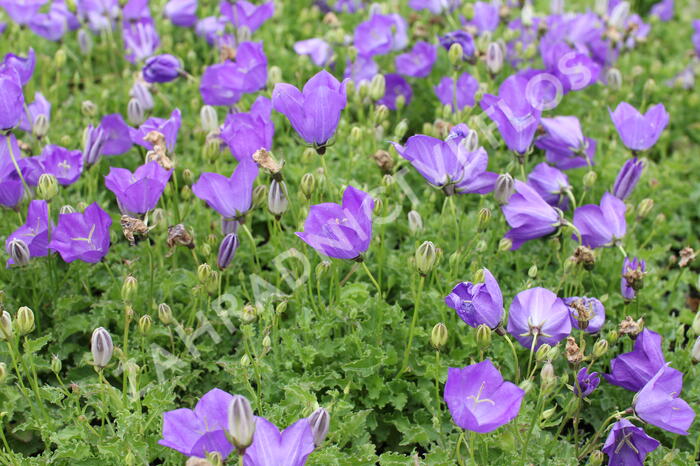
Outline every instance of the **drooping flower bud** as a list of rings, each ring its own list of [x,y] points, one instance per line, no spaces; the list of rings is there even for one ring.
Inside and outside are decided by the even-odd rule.
[[[444,347],[447,342],[448,338],[448,332],[447,328],[444,323],[437,323],[433,328],[431,334],[430,340],[431,344],[436,350],[440,350]]]
[[[320,407],[314,411],[309,418],[309,421],[314,438],[314,444],[317,449],[322,444],[326,437],[330,426],[330,416],[327,410],[322,407]]]
[[[161,303],[158,307],[158,315],[159,319],[164,325],[168,325],[173,322],[173,318],[172,311],[169,305],[165,303]]]
[[[420,274],[424,276],[428,274],[434,267],[438,259],[437,249],[433,243],[429,241],[426,241],[417,248],[415,255],[415,265]]]
[[[18,309],[16,318],[15,322],[17,331],[18,331],[19,335],[24,335],[30,333],[34,329],[34,325],[35,319],[33,311],[29,307],[23,306]]]
[[[217,258],[217,266],[221,269],[227,268],[234,256],[239,245],[239,241],[237,236],[234,232],[226,235],[223,239],[220,244],[218,253]]]
[[[286,185],[283,181],[278,181],[274,178],[270,184],[270,188],[268,192],[268,209],[273,215],[279,219],[286,211],[288,207],[288,201]]]
[[[24,266],[28,264],[30,259],[31,255],[29,248],[25,241],[18,238],[14,238],[7,244],[7,249],[10,257],[14,264],[18,266]]]
[[[510,174],[506,173],[498,176],[495,184],[494,195],[495,199],[500,203],[503,204],[507,203],[511,195],[515,193],[515,187],[514,180]]]
[[[6,340],[10,340],[13,336],[13,329],[12,320],[10,315],[7,311],[3,311],[0,317],[0,332],[2,339]]]
[[[124,302],[131,302],[136,294],[138,289],[138,282],[136,278],[132,275],[128,275],[124,280],[121,290],[121,297]]]
[[[408,226],[410,231],[414,234],[423,230],[423,223],[422,218],[418,212],[414,210],[410,210],[408,214]]]
[[[93,331],[91,338],[91,350],[95,366],[101,369],[107,366],[111,359],[114,349],[111,336],[107,330],[102,327],[99,327]]]
[[[255,420],[250,403],[246,398],[240,395],[234,395],[231,403],[228,409],[228,427],[227,436],[229,440],[238,450],[242,455],[246,448],[252,444],[256,426]]]

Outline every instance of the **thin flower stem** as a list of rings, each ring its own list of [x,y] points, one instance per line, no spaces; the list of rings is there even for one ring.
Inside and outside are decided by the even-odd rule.
[[[623,246],[619,243],[616,245],[618,249],[622,254],[623,256],[623,258],[627,258],[628,256]]]
[[[27,183],[18,164],[12,149],[12,143],[11,138],[9,133],[5,135],[8,152],[14,167],[21,181],[25,191],[25,193],[29,193],[29,188]]]
[[[124,318],[123,341],[123,346],[122,350],[124,357],[123,377],[122,382],[123,383],[122,390],[122,395],[125,405],[127,400],[127,378],[126,363],[128,360],[128,347],[129,335],[130,319],[129,314],[125,308],[124,313]]]
[[[378,293],[378,295],[381,299],[382,293],[381,287],[374,277],[364,261],[363,260],[362,265],[369,278],[376,288]]]
[[[475,436],[475,432],[471,431],[473,432],[470,432],[469,445],[469,451],[470,457],[472,464],[476,466],[477,464],[476,459],[475,461],[474,449],[475,451],[474,445],[475,441],[474,440]]]
[[[572,211],[576,209],[577,207],[577,205],[575,197],[571,189],[566,189],[565,191],[567,196],[569,199],[572,205],[571,207]]]
[[[513,357],[515,369],[515,378],[516,384],[520,382],[520,372],[519,361],[518,359],[516,350],[512,341],[507,334],[504,333],[503,337],[504,337],[511,349],[511,350]]]
[[[241,223],[241,227],[246,234],[250,240],[252,246],[252,250],[253,256],[256,266],[258,270],[262,270],[259,262],[259,258],[257,252],[256,243],[252,234],[247,225]]]
[[[436,366],[435,375],[435,393],[437,406],[436,413],[439,420],[441,416],[441,400],[439,392],[439,377],[438,375],[440,371],[440,351],[436,349],[435,368]],[[440,430],[438,426],[438,431]]]
[[[593,449],[602,433],[607,427],[611,421],[621,416],[627,412],[622,411],[620,412],[615,412],[604,421],[600,428],[596,431],[594,435],[588,443],[583,449],[581,453],[578,457],[579,460],[586,457],[587,454]]]
[[[457,442],[455,451],[455,455],[458,463],[460,466],[464,466],[464,461],[461,455],[461,449],[460,449],[462,441],[464,437],[464,432],[462,431],[459,436]]]
[[[411,324],[409,330],[408,342],[405,349],[400,370],[396,377],[397,378],[404,373],[408,365],[409,358],[417,320],[419,307],[423,289],[425,280],[425,276],[421,275],[417,292],[415,296],[413,314]]]
[[[539,333],[535,333],[533,337],[533,339],[528,360],[528,368],[527,370],[528,378],[532,376],[531,372],[533,357],[537,340]]]

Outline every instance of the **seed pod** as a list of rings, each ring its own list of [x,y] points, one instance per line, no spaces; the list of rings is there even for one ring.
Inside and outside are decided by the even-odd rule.
[[[7,244],[7,248],[10,258],[15,265],[20,266],[24,266],[28,264],[30,259],[31,255],[28,245],[22,239],[14,238]]]
[[[15,322],[17,331],[18,331],[19,335],[24,335],[30,333],[34,328],[35,317],[33,312],[28,306],[23,306],[18,309],[16,318]]]
[[[255,419],[249,401],[244,397],[240,395],[234,395],[231,403],[228,409],[228,429],[227,436],[229,440],[238,450],[242,455],[246,448],[252,444],[256,426]]]
[[[329,429],[330,421],[330,416],[327,410],[322,407],[317,408],[309,418],[309,421],[314,438],[314,443],[317,448],[322,444],[326,437]]]
[[[221,242],[219,247],[219,251],[217,257],[217,265],[221,270],[227,268],[234,256],[239,245],[239,241],[237,235],[234,233],[230,233],[225,236]]]
[[[93,331],[91,339],[91,349],[95,366],[101,369],[107,366],[112,356],[114,348],[111,336],[107,330],[102,327],[99,327]]]

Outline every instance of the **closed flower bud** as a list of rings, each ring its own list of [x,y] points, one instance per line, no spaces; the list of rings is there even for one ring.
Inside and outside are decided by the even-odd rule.
[[[481,208],[478,213],[478,220],[477,227],[479,231],[484,231],[487,227],[492,217],[492,211],[488,208]]]
[[[593,347],[593,351],[592,352],[594,357],[599,358],[603,356],[607,353],[609,346],[608,340],[602,339],[597,341],[596,342]]]
[[[639,204],[637,210],[637,217],[640,219],[646,218],[653,208],[654,207],[654,203],[653,199],[645,198]]]
[[[372,79],[369,86],[369,95],[372,100],[378,100],[385,96],[386,84],[384,75],[380,74],[376,74]]]
[[[486,351],[490,347],[492,336],[492,330],[488,325],[484,324],[480,324],[477,328],[476,333],[476,341],[477,345],[481,351]]]
[[[221,269],[227,268],[234,256],[239,245],[239,241],[237,235],[234,233],[230,233],[225,236],[221,242],[219,247],[219,251],[217,257],[217,266]]]
[[[588,464],[590,466],[601,466],[603,463],[605,459],[604,453],[599,450],[595,450],[590,454]]]
[[[502,252],[509,251],[512,247],[512,242],[513,241],[508,238],[503,238],[499,241],[498,250]]]
[[[212,271],[211,267],[206,263],[202,263],[204,264],[199,265],[197,269],[197,276],[200,283],[205,284],[209,281],[210,277],[211,277]]]
[[[606,72],[607,86],[614,90],[619,90],[622,86],[622,76],[620,70],[616,68],[611,68]]]
[[[374,201],[374,206],[373,211],[375,215],[380,216],[382,212],[383,208],[383,200],[380,198],[375,198]]]
[[[82,54],[86,55],[90,53],[93,47],[94,42],[92,37],[92,33],[89,32],[81,28],[78,32],[78,42],[80,50]]]
[[[40,114],[36,116],[32,125],[32,132],[39,140],[48,134],[50,124],[48,117],[44,114]]]
[[[65,214],[74,213],[77,211],[70,205],[65,205],[61,207],[59,211],[60,214]]]
[[[418,212],[414,210],[410,210],[408,214],[408,226],[410,231],[414,234],[423,230],[423,223],[422,218]]]
[[[138,322],[138,328],[141,334],[147,334],[150,330],[152,326],[152,318],[147,314],[141,317]]]
[[[316,179],[312,173],[307,173],[302,176],[300,185],[301,191],[308,201],[311,197],[315,189],[316,183]]]
[[[648,97],[649,97],[653,94],[656,89],[656,83],[654,79],[650,78],[645,82],[645,84],[643,90],[643,94]]]
[[[7,376],[7,368],[5,363],[4,362],[0,362],[0,383],[3,383],[5,380]]]
[[[241,367],[242,367],[246,368],[250,366],[250,359],[248,355],[246,354],[245,354],[241,357],[240,362]]]
[[[273,178],[268,193],[268,209],[273,215],[279,219],[286,211],[288,207],[288,201],[286,185],[283,181],[278,181]]]
[[[350,129],[349,141],[350,143],[355,145],[361,142],[363,138],[363,133],[361,128],[357,126],[353,126],[351,130]]]
[[[200,122],[203,130],[208,133],[217,132],[219,129],[218,116],[215,108],[209,105],[204,105],[200,111]]]
[[[538,348],[538,349],[535,354],[536,360],[537,362],[541,362],[548,358],[549,352],[552,348],[549,344],[545,343]]]
[[[608,332],[606,340],[607,339],[609,343],[610,344],[615,344],[619,338],[619,332],[616,330],[612,330]]]
[[[275,309],[275,313],[278,315],[282,315],[286,310],[288,305],[288,302],[286,301],[282,301],[277,305]]]
[[[406,119],[402,119],[396,126],[394,131],[395,139],[398,140],[402,139],[405,135],[408,129],[408,123]]]
[[[100,369],[106,367],[111,359],[114,349],[111,336],[108,331],[101,327],[99,327],[93,331],[91,339],[91,349],[94,365]]]
[[[318,279],[322,278],[323,275],[330,269],[331,263],[330,261],[324,260],[319,263],[315,268],[315,274],[317,278]]]
[[[234,395],[231,403],[228,409],[228,427],[227,436],[229,440],[238,450],[242,455],[246,448],[252,444],[256,426],[255,419],[249,401],[244,397],[240,395]]]
[[[272,87],[276,84],[282,82],[282,72],[279,66],[271,66],[268,71],[268,85]]]
[[[524,380],[520,382],[519,386],[525,393],[526,394],[530,392],[534,387],[534,386],[533,382],[529,379],[524,379]]]
[[[164,325],[168,325],[173,322],[173,318],[172,311],[169,305],[165,303],[161,303],[158,307],[158,315],[159,319]]]
[[[262,341],[262,345],[265,350],[268,351],[270,350],[271,346],[271,339],[269,335],[265,335],[265,336]]]
[[[500,203],[503,204],[507,203],[511,195],[515,193],[515,189],[514,180],[510,174],[506,173],[498,176],[495,183],[494,194],[495,199]]]
[[[583,178],[583,182],[584,188],[589,189],[590,189],[595,185],[597,180],[597,176],[596,172],[592,171],[590,171],[585,174]]]
[[[86,100],[81,103],[81,109],[82,113],[86,116],[91,117],[95,116],[97,113],[97,106],[93,102],[89,100]]]
[[[134,276],[130,275],[124,279],[123,284],[121,290],[121,297],[124,302],[131,302],[136,294],[138,290],[138,281]]]
[[[538,269],[537,265],[533,265],[528,269],[528,273],[527,273],[529,278],[533,279],[537,277]]]
[[[210,255],[211,251],[211,247],[208,243],[204,243],[200,245],[199,250],[204,257],[208,257]]]
[[[378,105],[375,110],[375,124],[379,124],[387,119],[389,115],[389,108],[385,105]]]
[[[60,373],[60,372],[62,368],[62,362],[58,356],[54,354],[52,357],[50,365],[52,372],[56,373]]]
[[[700,312],[696,312],[691,326],[692,330],[696,336],[700,336]]]
[[[192,192],[190,187],[186,185],[182,187],[180,194],[181,198],[186,201],[191,199],[192,195]]]
[[[51,174],[45,173],[39,176],[37,188],[37,194],[38,198],[49,201],[58,194],[58,182],[55,176]]]
[[[698,336],[691,350],[691,355],[692,361],[695,365],[696,364],[700,362],[700,336]]]
[[[462,62],[464,53],[463,48],[460,43],[454,42],[450,47],[448,51],[448,57],[449,61],[452,66],[459,66]]]
[[[556,412],[556,407],[553,407],[549,409],[543,411],[541,415],[541,419],[544,420],[548,419],[553,416]]]
[[[448,332],[447,328],[444,323],[437,323],[433,328],[431,334],[430,341],[432,346],[438,351],[446,345],[448,338]]]
[[[495,74],[499,73],[503,66],[504,59],[503,48],[499,43],[495,42],[491,42],[488,46],[486,56],[486,65],[488,70],[491,74]]]
[[[141,125],[146,119],[145,112],[144,108],[139,100],[135,98],[131,98],[128,103],[127,108],[127,117],[130,123],[135,126]]]
[[[262,206],[266,200],[268,195],[268,189],[266,185],[259,185],[254,188],[253,192],[252,209],[258,208]]]
[[[29,307],[23,306],[18,309],[16,318],[15,322],[17,331],[18,331],[19,335],[24,335],[30,333],[34,329],[34,325],[35,319],[33,311]]]
[[[28,264],[31,256],[29,248],[27,244],[22,239],[14,238],[8,243],[7,248],[10,258],[16,266],[24,266]]]
[[[219,139],[215,137],[208,137],[205,142],[203,149],[203,156],[205,160],[209,161],[213,161],[217,159],[221,152],[221,143]]]
[[[330,416],[327,410],[322,407],[320,407],[314,411],[308,419],[313,434],[315,447],[317,448],[322,444],[326,437],[330,426]]]
[[[433,243],[429,241],[426,241],[417,248],[415,255],[415,264],[417,269],[421,275],[425,276],[432,270],[436,263],[438,258],[437,249]]]
[[[554,380],[555,378],[554,368],[552,364],[550,362],[546,362],[543,366],[540,373],[540,376],[543,382],[549,382]]]
[[[10,340],[13,336],[13,329],[12,320],[10,315],[7,311],[3,311],[0,317],[0,332],[2,339],[6,340]]]
[[[248,304],[246,304],[243,308],[241,316],[241,320],[245,323],[251,323],[257,319],[257,310],[255,306]]]

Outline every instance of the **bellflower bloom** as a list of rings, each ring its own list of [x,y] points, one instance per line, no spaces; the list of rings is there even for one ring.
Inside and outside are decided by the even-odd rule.
[[[620,200],[625,200],[631,193],[634,189],[640,178],[644,169],[644,163],[635,157],[626,161],[618,174],[613,187],[612,194]]]
[[[9,245],[14,239],[21,240],[29,247],[30,257],[42,257],[48,255],[49,234],[48,233],[48,205],[46,201],[42,200],[34,200],[29,203],[27,213],[26,222],[8,236],[5,243],[6,249],[9,254]],[[8,266],[14,263],[12,259],[8,259],[7,264]]]
[[[585,53],[580,52],[574,49],[563,40],[549,40],[546,35],[540,42],[540,51],[546,71],[556,78],[561,86],[561,91],[565,94],[573,90],[580,90],[597,82],[601,71],[601,66]]]
[[[588,372],[588,367],[582,367],[577,374],[577,382],[574,386],[574,394],[583,398],[588,396],[600,385],[600,378],[597,372]]]
[[[679,397],[682,390],[683,373],[672,368],[666,362],[635,396],[633,402],[633,408],[637,416],[644,421],[655,426],[680,435],[689,435],[688,429],[692,424],[695,417],[695,413],[688,403]]]
[[[512,250],[517,250],[524,242],[551,234],[563,223],[561,213],[551,206],[533,189],[525,183],[515,180],[515,192],[501,208],[511,229],[505,236],[512,241]]]
[[[351,78],[357,87],[363,82],[370,82],[374,76],[378,74],[379,68],[377,64],[372,57],[366,57],[359,54],[353,63],[348,60],[344,75],[345,78]]]
[[[64,261],[69,263],[75,260],[91,263],[97,263],[108,253],[110,245],[110,229],[112,222],[110,217],[96,202],[87,207],[83,213],[78,212],[66,214],[60,214],[58,224],[52,232],[49,248],[59,253]]]
[[[104,139],[102,147],[101,154],[107,156],[120,155],[129,151],[133,145],[130,131],[132,130],[125,122],[121,114],[116,113],[103,116],[99,127],[102,129]]]
[[[132,175],[128,169],[111,167],[109,174],[105,176],[105,186],[115,194],[120,208],[124,213],[135,214],[143,214],[154,208],[157,204],[170,178],[172,171],[166,170],[154,160],[137,168]]]
[[[173,449],[187,456],[205,458],[207,453],[218,452],[223,459],[227,458],[234,448],[226,438],[226,432],[228,428],[228,409],[233,399],[232,395],[215,387],[200,398],[194,409],[181,408],[163,413],[163,438],[157,442],[161,445]]]
[[[22,86],[26,85],[32,77],[35,68],[36,58],[34,50],[30,48],[25,58],[11,53],[6,54],[3,61],[3,64],[8,66],[16,71],[19,77],[20,82]]]
[[[436,15],[437,15],[443,12],[448,12],[454,10],[459,5],[461,0],[409,0],[408,5],[411,8],[418,11],[423,10],[427,10]]]
[[[153,55],[161,43],[152,18],[148,17],[133,21],[124,21],[122,34],[126,51],[126,59],[130,62],[135,64]]]
[[[450,411],[453,420],[460,428],[479,433],[489,433],[513,420],[518,415],[525,392],[515,384],[505,381],[500,373],[489,359],[463,368],[449,368],[444,391],[444,399]]]
[[[39,36],[51,41],[58,41],[64,36],[68,29],[67,15],[77,20],[69,11],[63,3],[53,2],[47,13],[37,13],[31,19],[28,25],[30,30]]]
[[[700,57],[700,19],[692,20],[692,24],[694,32],[692,36],[692,41],[695,51],[696,56]]]
[[[673,19],[674,11],[674,0],[663,0],[652,6],[650,13],[652,15],[656,15],[660,20],[665,22],[669,21]]]
[[[64,186],[72,184],[80,177],[83,167],[83,154],[78,150],[69,150],[60,146],[54,145],[46,145],[39,156],[22,159],[24,177],[29,185],[36,186],[41,175],[44,173],[54,175],[59,183]]]
[[[625,236],[626,230],[626,222],[625,217],[626,207],[623,201],[609,193],[605,193],[599,205],[590,204],[579,207],[574,211],[573,222],[580,233],[583,245],[591,248],[606,247],[613,246]]]
[[[661,346],[662,339],[660,335],[648,329],[643,329],[634,342],[633,351],[619,355],[610,361],[610,374],[604,374],[606,381],[613,385],[619,386],[634,392],[640,391],[664,365],[665,361]]]
[[[463,52],[463,59],[466,61],[472,59],[475,53],[476,49],[472,36],[465,31],[458,30],[456,31],[450,32],[438,38],[440,44],[445,50],[449,50],[453,44],[457,43],[461,45]]]
[[[274,1],[267,2],[260,5],[256,5],[245,0],[238,0],[233,4],[226,2],[221,2],[220,6],[221,10],[221,14],[231,22],[235,28],[239,29],[245,27],[252,33],[265,23],[268,19],[272,17],[274,13]]]
[[[181,123],[181,113],[179,109],[174,109],[169,119],[165,119],[153,117],[147,119],[138,129],[130,128],[129,132],[132,142],[149,150],[153,150],[153,145],[144,139],[151,131],[158,131],[164,135],[168,152],[173,152]]]
[[[609,465],[616,466],[643,466],[646,456],[657,448],[660,443],[653,438],[647,435],[643,429],[635,426],[628,419],[621,419],[614,424],[606,440],[602,450],[609,458]]]
[[[635,257],[631,260],[627,257],[625,257],[622,268],[621,291],[622,296],[627,300],[633,300],[636,296],[636,291],[635,287],[637,284],[641,284],[641,280],[646,272],[646,262]],[[635,280],[629,280],[629,278],[634,276]],[[637,275],[641,278],[636,278]]]
[[[210,16],[197,21],[195,27],[195,31],[198,36],[206,39],[209,44],[218,46],[232,38],[235,44],[235,38],[229,37],[231,35],[225,33],[227,22],[225,18],[220,17]]]
[[[522,291],[516,295],[509,309],[507,331],[517,339],[524,348],[531,349],[533,342],[533,338],[537,336],[534,348],[535,350],[545,343],[553,346],[570,334],[571,330],[571,323],[568,309],[561,299],[556,296],[552,291],[540,287],[536,287]]]
[[[291,84],[283,83],[276,84],[272,93],[272,105],[275,110],[286,116],[299,136],[307,142],[321,148],[334,134],[340,118],[340,113],[346,105],[346,79],[341,83],[333,76],[325,70],[321,70],[306,83],[301,91]]]
[[[195,195],[204,201],[226,219],[235,219],[246,214],[251,207],[252,199],[253,184],[258,174],[258,166],[250,157],[240,161],[230,178],[217,173],[203,173],[196,183],[192,185],[192,190]]]
[[[194,26],[198,19],[196,13],[198,4],[198,0],[170,0],[165,6],[163,12],[166,18],[168,18],[174,25],[182,27],[190,27]]]
[[[661,133],[669,122],[669,114],[667,113],[663,104],[658,104],[649,108],[644,115],[628,103],[622,102],[616,107],[615,111],[610,111],[610,116],[625,146],[634,151],[639,151],[648,149],[656,143]]]
[[[566,175],[556,168],[549,166],[547,163],[543,162],[536,166],[528,176],[527,180],[527,184],[531,187],[549,204],[564,210],[568,209],[569,200],[566,193],[571,190],[571,186]]]
[[[395,110],[398,108],[397,103],[399,96],[402,96],[404,101],[404,107],[408,105],[412,99],[413,93],[412,89],[409,83],[399,74],[390,73],[385,75],[385,93],[383,97],[377,101],[377,104],[386,106],[391,110]]]
[[[272,423],[261,417],[255,417],[255,432],[252,444],[244,451],[243,466],[304,466],[307,458],[315,448],[313,431],[308,418],[302,418],[286,428],[282,432]]]
[[[27,25],[33,17],[37,14],[41,8],[49,0],[0,0],[0,7],[2,7],[10,18],[19,25]]]
[[[19,124],[19,129],[27,132],[31,132],[38,116],[43,114],[49,122],[50,121],[51,109],[51,104],[40,92],[36,92],[33,103],[27,105],[27,111],[22,113],[21,120]]]
[[[273,137],[275,128],[271,118],[272,105],[270,99],[260,95],[252,105],[250,111],[246,113],[229,113],[219,135],[228,146],[233,156],[239,161],[250,157],[259,149],[271,150]]]
[[[415,77],[428,77],[437,58],[437,51],[434,45],[428,43],[423,41],[417,41],[410,52],[398,55],[395,59],[396,69],[399,74]]]
[[[482,324],[488,325],[492,330],[500,325],[504,314],[503,297],[498,283],[489,270],[483,268],[484,282],[480,283],[463,282],[456,285],[451,292],[445,299],[445,303],[456,311],[459,317],[470,326],[475,328]]]
[[[354,259],[358,257],[368,249],[372,235],[372,217],[374,205],[374,201],[370,195],[352,186],[348,186],[345,190],[341,205],[333,203],[325,203],[312,206],[304,225],[304,232],[297,232],[296,235],[309,245],[325,256],[341,259]]]
[[[597,298],[581,297],[571,297],[562,299],[568,308],[572,325],[577,329],[582,328],[578,320],[588,319],[585,331],[592,334],[599,332],[605,322],[606,317],[604,305]]]
[[[494,31],[498,26],[500,21],[499,6],[498,2],[485,2],[479,1],[474,3],[474,15],[470,25],[476,27],[480,35],[486,32]]]
[[[120,14],[120,6],[118,0],[103,0],[99,1],[89,0],[77,0],[77,9],[79,17],[87,21],[91,30],[96,33],[114,27],[113,25]]]
[[[477,80],[467,72],[463,72],[458,78],[456,88],[452,77],[447,76],[442,78],[439,83],[434,88],[435,93],[439,100],[444,105],[450,105],[454,113],[457,110],[462,110],[467,106],[471,107],[475,105],[475,95],[479,88],[479,84]],[[456,94],[456,103],[457,107],[455,110],[455,92]]]
[[[267,61],[262,42],[242,42],[237,49],[236,61],[228,61],[207,67],[201,78],[200,90],[204,103],[208,105],[217,105],[230,106],[238,102],[244,94],[255,92],[265,87],[267,79]]]
[[[328,66],[331,62],[333,54],[333,50],[330,44],[328,44],[325,40],[318,38],[313,38],[305,40],[299,41],[294,44],[294,51],[300,55],[307,55],[311,58],[312,62],[318,66],[323,67]]]
[[[546,151],[546,160],[560,169],[565,170],[592,165],[596,149],[596,141],[583,136],[579,120],[574,116],[559,116],[552,118],[542,118],[540,122],[547,133],[535,140],[535,146]]]
[[[145,63],[142,72],[145,81],[151,83],[161,83],[173,81],[181,75],[182,71],[182,67],[179,59],[173,55],[167,54],[163,54],[148,58]]]
[[[10,145],[8,146],[8,137],[0,137],[0,205],[12,208],[16,206],[21,200],[24,193],[24,187],[18,172],[12,160],[12,155],[22,171],[23,161],[17,141],[14,135],[10,135],[9,140]],[[13,151],[11,156],[9,150]]]
[[[397,51],[403,49],[408,43],[408,39],[407,32],[408,26],[404,18],[397,14],[384,15],[382,14],[374,14],[370,19],[358,25],[355,30],[354,39],[354,44],[357,49],[359,54],[368,57],[386,54],[392,51]]]
[[[475,193],[484,194],[492,191],[498,174],[487,172],[488,156],[485,150],[481,147],[471,153],[464,143],[464,136],[459,135],[461,130],[464,134],[470,130],[463,124],[455,127],[445,141],[425,135],[414,135],[409,138],[405,146],[401,146],[397,143],[392,143],[399,154],[411,163],[422,176],[431,184],[442,189],[448,195],[454,194]]]
[[[0,67],[0,131],[6,131],[13,128],[19,124],[24,114],[24,98],[22,86],[18,73],[10,66],[3,63]]]

